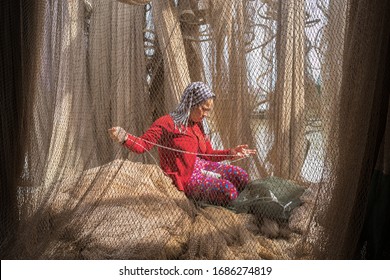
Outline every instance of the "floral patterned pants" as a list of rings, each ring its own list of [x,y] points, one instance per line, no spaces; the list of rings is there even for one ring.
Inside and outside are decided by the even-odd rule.
[[[240,191],[244,189],[249,180],[249,176],[245,170],[237,166],[208,161],[197,157],[196,160],[194,170],[188,184],[187,185],[184,190],[187,197],[197,200],[219,205],[225,205],[236,199]]]

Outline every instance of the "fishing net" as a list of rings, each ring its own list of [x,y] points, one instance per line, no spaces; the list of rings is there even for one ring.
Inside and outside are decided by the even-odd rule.
[[[7,202],[6,218],[2,223],[2,250],[4,258],[47,259],[290,259],[349,258],[359,236],[350,235],[362,227],[363,207],[357,211],[355,202],[365,201],[366,193],[359,188],[359,175],[366,155],[357,148],[367,143],[368,122],[363,121],[373,112],[377,99],[356,97],[356,92],[373,92],[375,87],[362,81],[377,79],[377,72],[370,70],[381,53],[376,43],[382,40],[378,33],[387,7],[385,2],[375,1],[379,9],[371,9],[370,1],[346,1],[305,0],[293,1],[265,0],[158,0],[154,1],[76,0],[69,1],[49,0],[45,1],[21,1],[21,99],[16,113],[18,126],[6,127],[7,135],[19,135],[3,147],[17,147],[12,155],[7,155],[12,179],[8,189],[14,199]],[[154,121],[175,108],[185,87],[192,81],[202,81],[209,85],[217,97],[209,121],[212,145],[216,149],[228,149],[244,143],[257,150],[257,154],[232,163],[248,171],[251,181],[261,186],[246,189],[238,198],[236,208],[204,204],[187,198],[160,169],[156,149],[142,154],[132,153],[111,140],[107,132],[110,127],[119,126],[135,136],[141,136]],[[354,57],[363,57],[367,49],[370,56],[361,60]],[[358,127],[350,122],[363,123]]]
[[[305,189],[302,187],[292,182],[275,177],[269,177],[265,179],[258,179],[250,182],[233,203],[235,211],[247,213],[251,212],[256,215],[263,216],[281,222],[289,221],[288,220],[291,214],[292,210],[301,205],[301,197]]]

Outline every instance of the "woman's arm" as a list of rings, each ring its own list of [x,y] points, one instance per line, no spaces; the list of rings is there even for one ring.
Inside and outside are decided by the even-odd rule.
[[[206,141],[207,152],[205,153],[214,155],[216,156],[208,156],[208,159],[212,161],[234,160],[236,159],[243,158],[250,156],[252,154],[256,154],[256,150],[248,148],[248,145],[239,145],[234,148],[225,150],[214,150],[211,145],[210,141]]]
[[[230,149],[233,161],[235,159],[237,159],[247,157],[251,155],[252,154],[256,154],[256,150],[248,148],[248,145],[244,144],[246,145],[239,145],[234,148]]]
[[[153,125],[140,137],[138,137],[128,133],[126,139],[126,140],[123,144],[124,146],[133,152],[138,153],[143,153],[147,151],[148,151],[154,147],[154,145],[158,143],[161,137],[162,133],[162,128],[159,126]]]
[[[206,146],[206,154],[208,154],[208,156],[205,156],[203,157],[208,159],[206,160],[216,161],[220,161],[227,160],[232,158],[230,149],[224,150],[215,150],[213,149],[211,144],[210,141],[206,140],[205,142]]]
[[[153,148],[153,146],[159,142],[162,136],[163,132],[163,125],[162,121],[158,118],[151,126],[141,137],[138,137],[126,132],[122,128],[114,127],[109,130],[111,138],[122,144],[131,151],[137,153],[143,153]],[[122,129],[125,133],[123,136]]]

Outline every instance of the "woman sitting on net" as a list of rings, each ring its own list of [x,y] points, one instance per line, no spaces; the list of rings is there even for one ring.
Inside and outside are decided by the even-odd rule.
[[[187,197],[200,201],[204,201],[219,205],[225,205],[237,198],[239,192],[243,190],[248,183],[249,177],[246,171],[237,166],[219,163],[221,161],[242,158],[255,153],[255,150],[249,149],[247,145],[240,145],[232,149],[220,150],[213,150],[208,135],[206,118],[212,108],[215,95],[206,84],[199,82],[193,82],[185,89],[180,103],[174,111],[156,120],[151,126],[140,138],[128,133],[121,127],[114,127],[109,130],[111,138],[122,144],[132,152],[141,153],[148,151],[154,146],[158,146],[160,165],[162,169],[173,181],[177,188],[185,193]]]

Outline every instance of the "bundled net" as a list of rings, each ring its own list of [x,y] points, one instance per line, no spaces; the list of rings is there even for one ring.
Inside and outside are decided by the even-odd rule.
[[[344,211],[339,211],[345,203],[346,193],[340,194],[340,180],[354,184],[339,165],[353,147],[335,145],[340,139],[340,111],[346,32],[351,11],[348,1],[209,0],[141,1],[85,0],[49,1],[27,1],[22,5],[23,89],[26,93],[22,113],[23,125],[21,129],[22,140],[17,187],[17,211],[18,230],[6,255],[11,258],[46,259],[305,259],[345,257],[337,243],[344,229],[335,227],[348,219],[353,204],[346,204]],[[177,105],[186,86],[192,81],[203,81],[211,87],[216,96],[214,109],[209,119],[212,145],[216,149],[225,149],[247,143],[257,154],[233,163],[247,170],[252,181],[276,178],[276,187],[283,197],[297,188],[301,191],[296,197],[282,201],[273,188],[261,197],[261,190],[247,197],[271,200],[289,212],[280,220],[270,207],[233,208],[200,203],[186,197],[160,169],[156,149],[144,154],[131,153],[111,140],[106,130],[117,124],[136,136],[141,136],[156,119],[172,111]],[[351,222],[361,227],[361,215]],[[294,202],[293,207],[286,208],[290,202]]]

